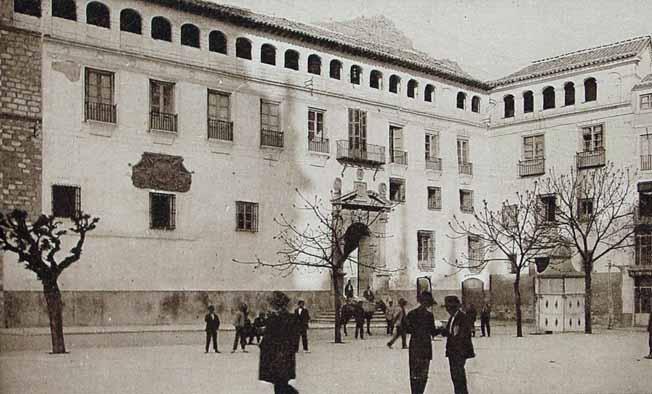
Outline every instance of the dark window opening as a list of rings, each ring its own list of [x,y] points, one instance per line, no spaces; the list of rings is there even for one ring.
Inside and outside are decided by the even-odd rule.
[[[460,208],[461,212],[468,213],[472,213],[474,209],[473,205],[473,191],[469,190],[460,189],[459,192]]]
[[[568,106],[570,105],[574,105],[575,103],[575,90],[574,83],[572,82],[567,82],[564,86],[564,105]]]
[[[218,53],[227,54],[227,40],[225,35],[221,31],[212,31],[209,35],[209,51]]]
[[[249,40],[245,38],[240,37],[236,39],[236,57],[251,60],[252,58],[252,46]]]
[[[52,16],[55,17],[76,21],[77,20],[76,3],[72,0],[52,0]]]
[[[524,113],[529,113],[533,112],[534,108],[534,96],[532,91],[527,91],[523,93],[523,107]]]
[[[424,101],[428,102],[432,102],[433,101],[435,89],[433,85],[427,84],[424,91]]]
[[[175,230],[175,220],[176,212],[175,195],[169,194],[150,192],[150,229],[169,230]]]
[[[171,42],[171,25],[169,21],[163,17],[157,16],[152,19],[151,31],[151,35],[152,39],[166,41]]]
[[[466,94],[462,92],[458,92],[456,100],[456,107],[459,109],[465,109],[466,107]]]
[[[41,17],[41,0],[14,0],[14,12],[33,16],[37,17]]]
[[[412,79],[408,81],[407,90],[407,96],[410,98],[415,98],[418,86],[418,82],[417,81]]]
[[[652,192],[639,192],[639,215],[643,217],[652,217]]]
[[[369,83],[370,83],[370,87],[376,89],[381,89],[382,74],[380,71],[376,70],[372,70],[370,74],[370,78]]]
[[[391,75],[389,81],[389,92],[394,93],[398,93],[400,83],[400,79],[401,78],[396,75]]]
[[[105,28],[110,28],[110,13],[109,8],[105,5],[101,3],[97,2],[92,2],[87,5],[86,12],[86,20],[87,24]]]
[[[257,203],[238,201],[236,201],[236,230],[241,231],[258,232],[258,210],[259,208]]]
[[[314,54],[313,54],[308,57],[308,73],[319,75],[321,74],[321,59],[318,55]]]
[[[53,185],[52,188],[52,215],[59,218],[73,218],[81,212],[81,201],[80,194],[81,190],[80,187],[75,186]]]
[[[556,222],[556,208],[557,210],[556,201],[556,197],[553,195],[548,195],[546,196],[541,196],[540,198],[542,206],[541,213],[542,220],[546,222]]]
[[[515,110],[514,103],[514,96],[512,95],[508,95],[504,97],[504,117],[507,118],[514,117]]]
[[[341,75],[342,63],[338,60],[332,60],[330,63],[330,78],[336,79],[339,80],[341,79]]]
[[[288,50],[285,52],[285,56],[284,67],[286,68],[295,70],[299,70],[299,53],[296,51],[292,50]]]
[[[261,63],[271,65],[276,65],[276,48],[273,46],[269,44],[263,44],[261,47],[261,52],[260,56],[261,60]]]
[[[441,197],[441,188],[439,187],[429,187],[427,188],[428,196],[428,209],[431,210],[438,210],[442,208]]]
[[[550,262],[550,261],[549,257],[535,257],[534,262],[536,266],[537,273],[542,273],[548,266]]]
[[[585,102],[595,101],[597,98],[597,83],[595,78],[589,78],[584,81],[585,98]]]
[[[543,110],[555,108],[555,90],[553,87],[549,86],[543,90]]]
[[[472,97],[471,106],[471,111],[475,113],[479,113],[480,111],[480,99],[478,96],[474,96]]]
[[[120,14],[120,30],[136,34],[142,34],[142,21],[141,17],[139,13],[132,9],[123,9]]]
[[[361,82],[361,74],[362,70],[360,66],[354,65],[352,65],[350,71],[350,83],[359,85]]]
[[[405,181],[402,179],[390,178],[389,183],[389,193],[390,201],[397,202],[405,202]]]
[[[580,221],[588,221],[593,214],[594,207],[593,204],[593,199],[589,198],[578,199],[577,211],[578,209],[577,215]]]
[[[200,48],[200,31],[198,27],[192,24],[184,24],[181,28],[181,45],[188,46],[196,48]]]

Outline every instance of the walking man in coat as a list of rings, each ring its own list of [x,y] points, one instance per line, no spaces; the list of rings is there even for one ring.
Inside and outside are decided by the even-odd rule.
[[[450,316],[448,323],[442,335],[447,337],[446,348],[446,357],[448,357],[451,377],[453,384],[455,394],[468,394],[467,383],[465,371],[465,364],[467,359],[475,357],[471,336],[471,324],[469,318],[460,308],[460,299],[456,296],[453,295],[445,297],[445,307]]]
[[[432,359],[432,348],[431,344],[433,336],[439,333],[439,330],[435,328],[433,313],[428,309],[435,303],[430,292],[425,291],[420,294],[419,299],[420,306],[408,313],[405,319],[405,328],[407,333],[411,334],[409,348],[409,357],[410,385],[412,394],[420,394],[424,393],[428,378],[429,366]]]
[[[206,336],[205,353],[208,353],[211,340],[212,340],[215,353],[220,353],[218,349],[217,335],[220,324],[219,316],[215,313],[215,309],[213,305],[208,305],[208,312],[205,316],[205,321],[206,325],[205,328]]]
[[[353,298],[354,294],[354,289],[350,279],[349,278],[345,287],[345,295],[347,300]]]
[[[490,329],[491,308],[488,303],[485,303],[482,308],[480,313],[481,331],[481,336],[484,337],[485,335],[490,338],[490,334],[491,328]],[[652,353],[652,347],[651,350]]]
[[[363,303],[360,299],[354,306],[354,312],[355,328],[355,339],[357,339],[359,334],[361,339],[364,339],[364,327],[365,315],[363,307]]]
[[[385,318],[387,326],[386,330],[386,334],[388,335],[392,335],[393,333],[394,324],[393,317],[394,312],[393,301],[389,299],[387,306],[385,310]]]
[[[230,353],[235,353],[239,341],[241,346],[243,352],[248,352],[245,350],[246,342],[246,335],[247,335],[245,327],[247,316],[248,307],[247,304],[243,303],[236,314],[233,324],[235,328],[235,334],[232,352]]]
[[[391,340],[386,345],[391,349],[395,341],[401,336],[402,344],[402,349],[408,349],[407,343],[405,325],[405,321],[406,313],[405,309],[407,302],[404,298],[400,298],[398,302],[398,308],[394,312],[393,318],[393,322],[395,327],[395,331],[393,336]]]
[[[303,300],[298,300],[298,306],[295,310],[295,316],[299,326],[300,333],[303,349],[304,352],[309,353],[307,332],[309,327],[310,316],[308,309],[305,308],[305,304]]]

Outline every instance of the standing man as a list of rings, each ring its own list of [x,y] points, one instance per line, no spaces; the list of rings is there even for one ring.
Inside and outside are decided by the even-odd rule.
[[[471,303],[466,311],[467,316],[471,324],[471,336],[475,338],[475,324],[477,317],[477,311],[474,305],[474,304]]]
[[[349,278],[345,287],[345,296],[347,300],[353,298],[354,294],[354,289],[350,279]]]
[[[230,353],[235,353],[238,343],[239,342],[244,353],[248,353],[245,348],[246,344],[246,335],[245,326],[247,317],[248,309],[248,305],[244,303],[240,305],[240,306],[238,311],[235,316],[233,323],[235,330],[235,334],[232,352]]]
[[[211,340],[212,338],[214,351],[217,353],[220,353],[218,349],[217,334],[220,324],[219,316],[215,313],[215,309],[213,305],[208,305],[208,312],[205,317],[205,321],[206,325],[205,328],[206,336],[205,353],[208,353]]]
[[[370,287],[371,286],[367,286],[366,290],[363,293],[363,297],[370,302],[372,302],[373,303],[375,299],[375,296],[373,292]]]
[[[409,348],[409,365],[411,394],[420,394],[424,393],[428,378],[429,366],[432,359],[432,337],[440,331],[435,328],[433,315],[429,308],[435,303],[430,292],[425,291],[420,294],[419,299],[420,306],[407,314],[405,321],[405,328],[407,333],[411,334]]]
[[[394,311],[393,302],[392,300],[389,300],[387,305],[385,309],[385,318],[387,326],[386,333],[388,335],[392,335],[393,333],[393,329],[394,325],[393,318]]]
[[[446,350],[446,356],[449,360],[450,373],[454,388],[454,394],[468,394],[467,384],[465,370],[466,359],[475,357],[471,336],[471,324],[468,317],[460,308],[460,299],[456,296],[452,295],[445,297],[445,307],[450,316],[446,328],[441,334],[447,337]]]
[[[355,339],[357,339],[359,334],[361,339],[364,339],[364,323],[365,319],[363,306],[363,302],[360,300],[354,305],[354,309],[353,314],[354,312],[355,326],[356,324],[355,331]]]
[[[298,300],[298,306],[295,310],[295,316],[297,321],[299,325],[299,329],[303,348],[304,352],[309,353],[307,333],[309,326],[310,317],[309,312],[305,307],[305,304],[303,300]]]
[[[402,349],[408,349],[406,337],[405,321],[406,315],[405,306],[407,305],[407,301],[403,298],[400,298],[398,302],[399,305],[393,316],[393,323],[396,328],[394,334],[392,338],[386,345],[391,349],[394,342],[398,339],[399,335],[401,336],[402,344]]]
[[[648,323],[649,343],[649,354],[644,358],[648,359],[652,359],[652,313],[650,313],[649,321]]]
[[[491,308],[488,303],[485,303],[482,308],[480,313],[481,331],[481,336],[484,337],[486,332],[486,336],[490,338],[490,328]],[[651,355],[652,353],[652,343],[651,345]]]

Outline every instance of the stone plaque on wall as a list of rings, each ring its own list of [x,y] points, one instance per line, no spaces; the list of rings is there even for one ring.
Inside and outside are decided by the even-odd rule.
[[[144,152],[139,162],[132,167],[132,182],[135,187],[147,189],[153,189],[172,192],[186,192],[190,189],[191,183],[191,173],[183,166],[183,157],[156,153]]]

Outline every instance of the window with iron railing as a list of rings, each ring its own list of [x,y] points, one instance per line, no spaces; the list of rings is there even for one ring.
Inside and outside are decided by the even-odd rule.
[[[540,219],[545,222],[556,222],[556,213],[557,207],[556,200],[556,196],[552,195],[544,195],[540,196],[540,200],[539,215]]]
[[[394,163],[398,164],[407,165],[407,152],[403,148],[403,128],[396,126],[389,126],[389,155],[390,163]]]
[[[283,133],[280,129],[280,107],[279,103],[265,100],[261,100],[260,107],[261,137],[261,146],[284,147]]]
[[[208,122],[207,127],[209,139],[213,139],[229,141],[233,141],[233,124],[230,120],[230,98],[229,94],[208,90],[208,97],[207,114]]]
[[[259,207],[258,203],[249,202],[241,201],[236,201],[236,230],[239,231],[258,232],[258,221]]]
[[[641,158],[640,169],[646,171],[652,170],[652,134],[647,133],[640,136],[640,150]]]
[[[433,210],[439,210],[442,208],[442,204],[441,187],[427,187],[428,197],[428,209]]]
[[[153,80],[150,80],[150,129],[173,132],[177,132],[177,116],[175,110],[174,89],[175,85],[172,83]]]
[[[469,270],[473,273],[477,273],[481,270],[484,263],[484,253],[482,241],[479,237],[475,236],[468,236],[467,240],[468,250],[467,248],[468,264]]]
[[[473,196],[473,191],[471,190],[459,189],[459,196],[460,208],[461,212],[466,213],[473,213],[474,209]]]
[[[322,153],[329,153],[329,140],[325,137],[324,120],[325,111],[312,108],[308,110],[308,147],[310,151]]]
[[[116,123],[116,107],[114,103],[114,73],[94,69],[86,68],[85,73],[85,106],[84,110],[85,120],[90,120],[108,123]]]
[[[636,265],[643,265],[652,266],[652,233],[644,233],[642,234],[637,234],[635,237],[635,251]]]
[[[435,266],[435,241],[434,239],[435,235],[433,231],[418,230],[417,235],[417,251],[418,269],[423,272],[430,272],[434,270]]]
[[[473,169],[472,164],[469,160],[469,139],[461,139],[457,138],[457,152],[458,166],[458,170],[460,174],[473,175]]]
[[[523,159],[519,163],[519,176],[523,177],[525,176],[540,175],[545,173],[545,158],[544,135],[535,135],[523,137]]]
[[[176,202],[175,195],[166,193],[150,192],[149,194],[150,208],[150,229],[163,230],[174,230],[176,226]]]
[[[396,178],[390,178],[389,183],[389,193],[390,201],[397,202],[401,202],[399,203],[405,202],[406,196],[405,184],[405,180]]]
[[[77,186],[63,185],[52,185],[52,215],[58,218],[72,218],[81,212],[81,188]]]
[[[515,228],[518,224],[518,204],[511,204],[509,205],[503,205],[501,213],[501,223],[503,227],[508,229]]]
[[[579,221],[585,222],[589,220],[593,214],[594,208],[594,203],[592,198],[579,198],[577,204],[577,216]]]

